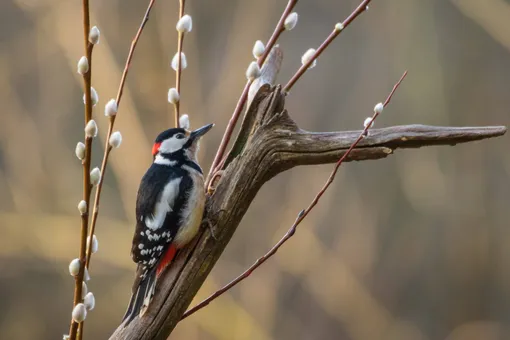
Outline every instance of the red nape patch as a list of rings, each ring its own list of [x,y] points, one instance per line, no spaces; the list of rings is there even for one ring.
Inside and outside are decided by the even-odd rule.
[[[174,244],[170,244],[164,255],[160,261],[158,265],[156,273],[157,277],[159,277],[163,270],[170,264],[173,259],[175,255],[177,250]]]
[[[153,146],[152,151],[152,155],[155,156],[158,152],[161,145],[161,143],[155,143]]]

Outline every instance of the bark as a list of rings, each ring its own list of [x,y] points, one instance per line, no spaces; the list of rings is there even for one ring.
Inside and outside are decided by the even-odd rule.
[[[213,224],[214,238],[209,228],[204,228],[190,245],[180,252],[169,270],[164,273],[147,313],[141,318],[137,318],[124,329],[121,325],[109,339],[166,339],[173,330],[230,240],[255,196],[263,184],[278,174],[298,165],[333,163],[341,157],[358,136],[361,131],[320,133],[304,131],[297,126],[284,108],[285,97],[280,88],[263,85],[256,94],[243,122],[243,127],[225,165],[220,178],[215,185],[215,192],[207,199],[206,216]],[[433,145],[452,145],[499,136],[506,132],[506,128],[501,126],[489,127],[439,127],[420,125],[407,125],[370,130],[370,133],[349,156],[348,161],[356,161],[385,158],[399,148],[415,148]]]

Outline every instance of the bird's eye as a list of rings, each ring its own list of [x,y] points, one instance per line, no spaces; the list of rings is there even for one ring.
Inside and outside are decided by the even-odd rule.
[[[180,133],[176,135],[176,138],[179,139],[183,139],[185,137],[184,134]]]

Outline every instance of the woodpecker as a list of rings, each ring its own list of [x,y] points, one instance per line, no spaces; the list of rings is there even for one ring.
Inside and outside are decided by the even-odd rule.
[[[127,326],[137,315],[141,316],[147,309],[154,293],[157,279],[165,268],[169,265],[178,249],[183,247],[194,238],[199,229],[203,215],[205,203],[205,194],[203,174],[196,157],[198,150],[199,139],[215,125],[209,124],[191,132],[181,128],[171,128],[158,135],[152,148],[153,162],[143,177],[139,186],[136,204],[136,226],[132,244],[131,257],[137,265],[136,276],[132,289],[132,297],[122,322]]]

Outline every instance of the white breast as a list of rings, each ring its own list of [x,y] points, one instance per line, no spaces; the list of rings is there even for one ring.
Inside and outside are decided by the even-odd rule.
[[[184,165],[181,167],[189,172],[193,181],[193,185],[188,198],[187,202],[183,208],[183,212],[181,216],[181,227],[176,236],[174,241],[178,247],[182,247],[194,238],[198,231],[202,220],[205,204],[205,197],[204,182],[202,174],[189,166]]]

